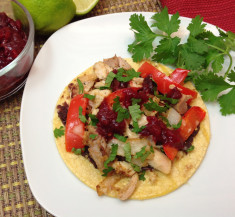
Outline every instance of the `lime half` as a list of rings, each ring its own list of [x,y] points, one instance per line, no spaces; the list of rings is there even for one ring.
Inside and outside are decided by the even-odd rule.
[[[73,0],[76,6],[76,14],[79,15],[84,15],[91,11],[95,6],[98,2],[100,0]]]

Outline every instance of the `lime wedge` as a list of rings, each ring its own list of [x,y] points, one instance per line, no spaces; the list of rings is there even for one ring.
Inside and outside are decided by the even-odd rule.
[[[84,15],[91,11],[95,6],[98,2],[100,0],[73,0],[76,6],[76,14],[79,15]]]

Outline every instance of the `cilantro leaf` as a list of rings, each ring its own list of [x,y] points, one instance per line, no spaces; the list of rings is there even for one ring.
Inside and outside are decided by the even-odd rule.
[[[191,51],[189,52],[194,52],[198,54],[203,54],[207,52],[208,52],[208,46],[205,42],[204,40],[198,40],[192,37],[189,37],[187,42],[188,48]]]
[[[180,127],[182,123],[182,119],[177,123],[179,124],[174,124],[173,123],[172,128],[176,129],[180,128]]]
[[[217,56],[214,60],[212,64],[213,72],[213,73],[217,73],[221,71],[223,67],[224,60],[224,56],[222,55],[218,55],[220,56]]]
[[[95,134],[91,134],[90,133],[89,138],[94,139],[98,136]]]
[[[113,106],[113,110],[116,112],[118,112],[117,119],[115,120],[119,123],[123,121],[124,119],[128,119],[130,116],[130,115],[128,111],[128,109],[123,108],[120,103],[119,98],[121,98],[117,96],[114,100]]]
[[[110,172],[114,170],[115,169],[109,166],[108,168],[103,170],[103,172],[102,176],[106,177],[108,174]]]
[[[80,79],[77,78],[77,82],[79,87],[79,94],[82,94],[84,90],[84,88],[83,84]]]
[[[117,153],[118,148],[118,144],[112,144],[111,148],[111,152],[108,159],[104,162],[104,167],[107,168],[108,168],[108,163],[113,162],[111,161],[115,160]]]
[[[190,31],[190,35],[194,37],[201,33],[203,33],[205,29],[206,24],[202,24],[203,18],[200,18],[199,14],[198,16],[197,16],[194,18],[192,20],[187,29]]]
[[[82,151],[86,150],[83,148],[79,148],[77,149],[73,147],[71,151],[75,154],[77,155],[81,155]]]
[[[146,150],[146,146],[143,146],[139,152],[136,152],[135,156],[134,157],[135,159],[140,158],[143,156],[146,151],[145,148]]]
[[[82,97],[87,98],[91,100],[95,99],[95,96],[93,95],[88,94],[84,94],[84,96]]]
[[[63,136],[65,132],[65,128],[62,126],[59,128],[55,128],[54,130],[54,134],[55,138],[57,138]]]
[[[186,152],[190,152],[194,150],[195,147],[192,145],[186,150]]]
[[[153,55],[152,59],[155,61],[160,62],[166,64],[173,64],[176,62],[177,58],[177,53],[178,49],[177,45],[178,46],[180,42],[180,38],[176,37],[172,38],[164,38],[161,40],[160,40],[159,44],[154,51],[157,53]]]
[[[132,105],[137,104],[142,101],[140,100],[142,99],[131,98],[132,104]]]
[[[136,133],[140,133],[145,127],[146,129],[146,126],[143,126],[139,128],[138,122],[133,121],[133,127],[132,132]]]
[[[223,77],[219,77],[218,75],[211,73],[207,74],[209,75],[205,74],[201,75],[197,78],[195,80],[195,85],[198,91],[199,89],[200,93],[201,91],[202,97],[205,101],[212,101],[216,100],[219,93],[231,87],[231,85],[224,81]]]
[[[131,165],[134,170],[134,171],[139,172],[141,171],[141,167],[135,164],[131,163]]]
[[[127,162],[131,162],[131,147],[129,143],[126,143],[123,148],[124,149],[125,157],[125,158]]]
[[[135,77],[139,77],[139,76],[141,72],[137,72],[133,69],[132,69],[125,71],[124,69],[120,68],[119,70],[118,68],[118,73],[116,75],[116,79],[119,81],[123,82],[127,82],[131,80]],[[123,76],[124,75],[126,76]]]
[[[222,114],[222,115],[235,114],[235,87],[234,87],[228,92],[230,93],[225,94],[221,96],[220,96],[218,100],[221,108],[220,110]]]
[[[115,132],[114,137],[123,142],[126,142],[127,138],[118,134],[116,134]]]
[[[96,126],[99,121],[97,117],[96,116],[92,114],[88,114],[88,116],[89,116],[91,120],[91,124],[92,126]]]
[[[172,104],[177,104],[179,100],[177,99],[170,98],[165,95],[159,95],[155,93],[157,92],[154,92],[154,95],[160,99],[166,101],[170,102]]]
[[[105,83],[105,87],[110,87],[113,80],[116,76],[116,74],[111,71],[111,73],[110,71],[106,78]]]
[[[149,98],[150,103],[145,103],[144,106],[147,110],[151,111],[155,111],[164,112],[168,109],[166,107],[162,107],[157,104],[157,103],[153,101],[154,100],[150,98],[150,100]]]
[[[132,118],[133,122],[137,122],[138,120],[139,119],[140,119],[142,112],[140,109],[140,105],[136,104],[133,105],[128,107],[130,114]]]
[[[228,74],[228,78],[230,82],[235,82],[235,70],[234,72],[235,68],[234,67],[234,70],[230,70],[232,71]]]
[[[79,119],[84,123],[88,122],[87,121],[86,118],[82,113],[83,109],[80,105],[79,108]]]
[[[166,33],[170,36],[173,32],[177,32],[179,28],[180,22],[179,18],[179,14],[178,12],[171,16],[171,20],[169,17],[168,10],[165,6],[164,8],[160,13],[156,13],[154,16],[153,14],[152,18],[155,22],[156,21],[152,26],[152,27],[156,27],[160,30]]]
[[[139,175],[139,180],[145,181],[146,180],[145,175],[146,171],[142,171]]]
[[[141,60],[145,58],[149,58],[151,54],[153,51],[153,44],[152,44],[157,35],[153,32],[152,31],[145,20],[145,18],[142,14],[138,15],[137,14],[133,14],[130,18],[130,25],[135,34],[135,40],[132,44],[128,46],[128,51],[134,54],[133,55],[132,57],[135,62],[141,61]]]

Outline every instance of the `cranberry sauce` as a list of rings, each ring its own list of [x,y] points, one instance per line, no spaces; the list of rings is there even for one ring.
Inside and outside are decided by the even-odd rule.
[[[69,105],[65,102],[64,101],[63,105],[59,105],[57,106],[57,110],[58,116],[64,125],[65,126],[66,124],[67,116]]]
[[[148,123],[146,127],[139,133],[143,136],[152,136],[153,140],[157,143],[164,144],[168,144],[171,146],[175,147],[179,150],[182,150],[183,148],[183,141],[180,135],[178,130],[174,130],[168,129],[166,125],[160,120],[157,117],[153,116],[148,116],[147,119]]]
[[[115,78],[114,78],[111,84],[111,86],[110,86],[113,92],[120,89],[127,88],[129,83],[130,82],[121,82],[119,81]]]
[[[97,125],[97,132],[107,140],[111,139],[113,137],[114,133],[120,134],[124,134],[123,133],[125,129],[125,123],[124,121],[120,122],[121,123],[116,122],[117,117],[117,113],[109,108],[109,106],[106,101],[105,99],[101,104],[99,108],[99,113],[98,111],[97,117],[99,121]]]
[[[180,99],[182,96],[181,92],[179,91],[177,87],[175,87],[172,89],[171,90],[167,95],[168,98],[176,99]]]
[[[20,53],[23,49],[27,41],[27,37],[25,32],[22,29],[22,25],[20,21],[19,20],[15,21],[7,16],[4,12],[0,13],[0,69],[1,69],[7,65],[15,59]]]

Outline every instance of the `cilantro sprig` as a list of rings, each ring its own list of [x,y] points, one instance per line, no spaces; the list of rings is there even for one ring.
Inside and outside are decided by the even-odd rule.
[[[62,126],[59,127],[61,128],[55,128],[53,132],[54,132],[55,139],[56,138],[63,136],[65,132],[65,128]]]
[[[180,21],[178,12],[170,17],[168,13],[168,9],[165,7],[160,13],[156,13],[152,18],[153,23],[150,27],[141,13],[140,15],[134,14],[130,16],[130,26],[135,35],[135,41],[128,46],[128,51],[132,53],[133,60],[137,62],[148,58],[154,61],[160,62],[164,64],[169,64],[175,67],[189,69],[191,71],[186,79],[193,81],[196,87],[205,101],[218,101],[220,105],[222,115],[235,114],[235,101],[233,100],[235,96],[235,85],[230,84],[235,81],[235,74],[232,68],[233,59],[229,51],[235,51],[235,35],[232,31],[224,32],[218,28],[219,36],[214,35],[212,32],[208,31],[202,17],[196,16],[187,27],[190,33],[186,43],[182,44],[180,38],[171,34],[178,31],[180,26]],[[229,64],[223,76],[219,74],[224,67],[225,57],[228,57]],[[153,42],[158,36],[160,40],[156,47]],[[153,31],[151,27],[157,27],[158,31]]]

